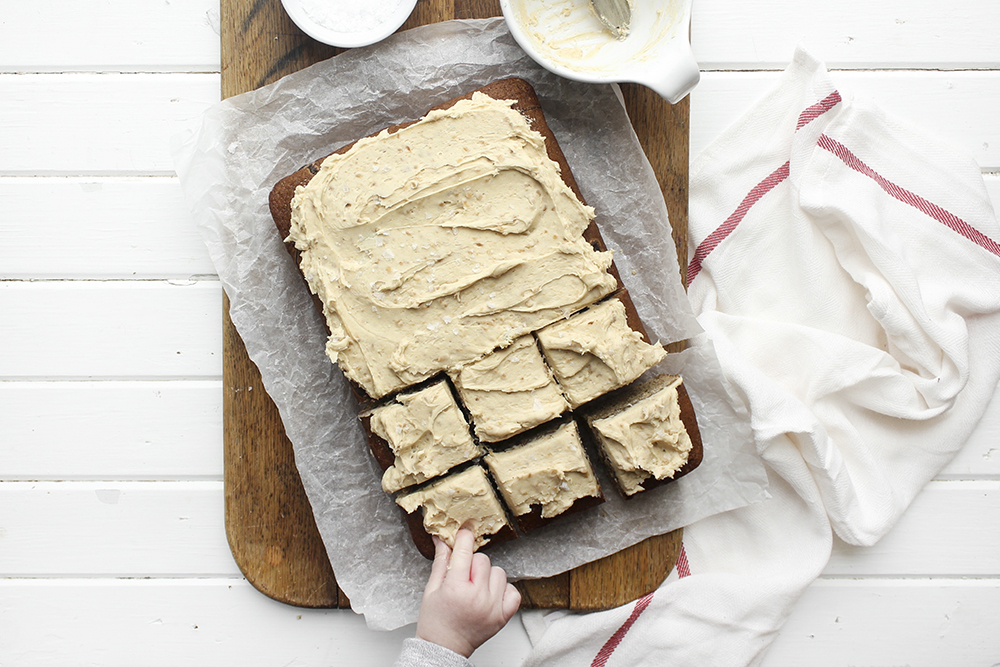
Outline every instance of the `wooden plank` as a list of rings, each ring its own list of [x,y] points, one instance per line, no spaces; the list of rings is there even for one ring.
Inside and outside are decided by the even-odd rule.
[[[799,43],[833,66],[872,69],[921,68],[938,69],[995,68],[997,63],[996,26],[1000,24],[1000,4],[989,0],[962,0],[949,4],[946,11],[936,0],[885,0],[878,2],[803,3],[798,0],[769,0],[765,2],[741,3],[724,0],[699,0],[694,4],[692,16],[692,40],[696,57],[702,69],[782,69]]]
[[[218,97],[218,81],[213,74],[145,74],[121,75],[71,74],[67,75],[0,75],[0,107],[6,120],[0,128],[0,139],[7,150],[0,154],[0,174],[173,174],[173,164],[168,152],[170,136],[190,122]],[[889,112],[938,135],[974,156],[985,171],[1000,171],[1000,132],[993,120],[1000,111],[1000,71],[953,72],[868,72],[834,71],[833,80],[845,90],[872,99]],[[706,72],[692,95],[690,153],[696,156],[709,142],[731,124],[777,81],[777,72]],[[101,103],[86,103],[94,96],[101,98]]]
[[[197,230],[191,221],[176,178],[58,177],[0,177],[0,210],[8,211],[0,220],[0,233],[6,242],[0,245],[0,265],[5,279],[127,279],[202,278],[215,272]],[[988,173],[984,177],[994,208],[1000,211],[1000,174]],[[672,220],[679,217],[686,208],[686,201],[669,204]],[[663,149],[647,145],[649,158],[656,159]],[[40,196],[46,200],[46,207],[33,204]],[[32,232],[36,228],[49,230],[50,234],[43,235]],[[664,185],[665,196],[671,193],[670,186]],[[686,246],[677,249],[686,253]]]
[[[222,439],[222,380],[168,381],[127,381],[0,382],[0,403],[3,407],[3,437],[5,446],[0,449],[0,478],[7,480],[28,479],[222,479],[222,457],[218,454]],[[980,426],[963,450],[938,478],[945,480],[987,480],[1000,478],[1000,395],[998,391]]]
[[[313,585],[304,578],[289,576],[285,570],[295,563],[309,564],[320,551],[319,536],[289,535],[296,522],[272,525],[246,521],[254,505],[298,506],[304,497],[297,478],[280,481],[248,466],[251,451],[276,456],[276,462],[287,461],[291,449],[285,439],[273,405],[260,403],[263,392],[225,392],[227,486],[239,490],[227,495],[227,527],[234,554],[253,584],[282,601],[315,606],[315,590],[331,590],[332,576]],[[223,97],[249,90],[336,52],[315,44],[292,28],[275,1],[251,3],[237,0],[222,5],[223,47]],[[588,609],[603,595],[603,606],[620,605],[655,588],[671,570],[678,545],[677,535],[655,538],[615,558],[544,582],[522,582],[525,605],[575,607],[572,590]],[[626,105],[641,140],[651,151],[675,228],[681,231],[680,246],[685,249],[687,137],[664,143],[664,132],[687,132],[687,104],[672,109],[649,91],[633,87],[627,89]],[[457,16],[468,18],[497,15],[500,7],[494,0],[452,1],[438,0],[421,3],[402,29]],[[241,384],[257,387],[256,371],[248,361],[233,325],[224,316],[225,364],[224,384],[229,387],[230,376]],[[246,556],[257,544],[280,544],[294,539],[310,556],[304,558],[286,549],[280,563],[270,566],[246,562]],[[264,489],[259,498],[252,495],[256,488]],[[332,593],[324,604],[334,605]],[[346,603],[341,593],[336,603]]]
[[[0,74],[0,144],[5,148],[0,154],[0,175],[173,175],[173,162],[169,152],[171,137],[197,120],[206,108],[219,100],[219,75],[180,73],[146,74]]]
[[[225,515],[226,534],[233,557],[248,580],[263,593],[276,600],[304,607],[346,607],[350,604],[338,586],[294,461],[294,454],[276,407],[264,389],[258,369],[249,359],[241,338],[225,314],[222,327],[224,356],[223,372]],[[223,313],[228,314],[228,299],[224,299]]]
[[[932,482],[918,495],[893,529],[873,547],[855,547],[836,540],[831,559],[824,571],[824,576],[980,576],[1000,572],[1000,531],[994,528],[1000,525],[1000,481],[985,480],[973,482]]]
[[[0,580],[0,618],[5,632],[0,644],[0,657],[6,664],[39,667],[60,667],[77,664],[99,664],[103,667],[131,667],[138,662],[149,667],[174,667],[178,665],[239,665],[243,667],[273,667],[277,665],[327,665],[388,666],[398,657],[403,640],[414,635],[412,626],[389,632],[369,631],[362,616],[338,611],[312,610],[283,605],[263,597],[242,579],[198,579],[65,580]],[[475,652],[473,659],[477,667],[517,667],[529,653],[530,645],[519,623],[513,622]]]
[[[575,610],[594,611],[624,605],[656,589],[658,582],[652,581],[644,573],[663,573],[664,578],[674,567],[681,548],[682,530],[677,530],[670,533],[643,541],[633,547],[580,567],[570,572],[570,607]]]
[[[85,177],[5,177],[0,179],[0,232],[4,240],[0,247],[0,264],[4,278],[50,279],[54,278],[115,279],[188,278],[215,274],[215,270],[184,201],[178,180],[173,177],[134,178]]]
[[[226,488],[225,521],[230,548],[242,571],[257,589],[276,600],[305,607],[349,607],[346,596],[340,591],[295,467],[291,444],[287,439],[276,407],[264,391],[259,372],[249,359],[239,335],[228,316],[228,301],[224,301],[222,314],[224,378],[224,451]],[[334,55],[337,51],[308,38],[293,24],[278,2],[225,1],[221,3],[222,97],[227,98],[268,84],[289,73]],[[245,386],[256,391],[236,391]]]
[[[459,19],[472,19],[496,16],[500,16],[502,12],[499,0],[456,0],[454,3],[454,18]],[[429,20],[423,22],[426,23],[432,22]]]
[[[5,446],[0,447],[0,479],[11,480],[158,479],[222,479],[222,379],[198,381],[24,382],[0,382],[0,403],[3,414],[2,438]]]
[[[92,580],[70,578],[45,580],[19,579],[0,580],[0,615],[5,629],[0,655],[12,664],[30,664],[37,667],[60,667],[93,657],[104,667],[135,665],[138,647],[152,648],[141,657],[144,665],[168,667],[179,664],[238,664],[249,667],[283,664],[389,665],[397,657],[402,640],[412,635],[412,626],[386,633],[368,631],[361,617],[340,612],[297,608],[269,601],[240,579],[158,579]],[[858,665],[937,667],[944,665],[991,665],[1000,651],[1000,583],[995,579],[975,580],[820,580],[808,589],[762,662],[763,667],[787,667],[805,663],[819,667]],[[514,667],[521,664],[531,648],[517,623],[511,623],[473,656],[477,667]]]
[[[0,524],[3,528],[4,549],[0,553],[0,576],[165,576],[237,574],[223,539],[223,501],[230,502],[233,491],[219,480],[133,481],[107,479],[88,481],[0,481]],[[975,482],[934,482],[918,497],[896,527],[876,545],[862,549],[838,543],[823,576],[860,578],[913,577],[938,578],[993,576],[1000,571],[1000,534],[981,528],[1000,525],[1000,481],[984,480]],[[593,564],[574,570],[568,580],[544,581],[525,589],[534,598],[526,608],[566,607],[564,586],[568,587],[574,609],[605,608],[609,599],[603,587],[622,586],[629,595],[648,592],[638,590],[634,580],[623,578],[616,568],[657,569],[664,557],[676,557],[677,549],[665,554],[656,543],[609,557],[603,565]],[[288,553],[289,569],[303,576],[316,576],[297,561],[295,542],[246,542],[238,562],[256,568],[280,568]],[[311,514],[297,516],[298,508],[290,504],[276,508],[261,501],[249,519],[260,521],[311,522]],[[257,580],[284,582],[268,572]],[[611,594],[629,602],[617,589]],[[285,471],[278,469],[274,475],[282,479]],[[63,539],[65,548],[52,547]]]
[[[278,4],[271,1],[253,2],[224,0],[221,4],[221,92],[224,99],[271,83],[288,74],[330,57],[340,52],[333,48],[319,43],[302,33]]]
[[[4,353],[0,355],[0,376],[9,380],[33,378],[217,379],[221,376],[222,362],[219,352],[222,346],[217,321],[222,291],[219,281],[113,281],[107,282],[73,281],[32,282],[0,281],[0,307],[5,315],[0,320],[0,340],[4,340]]]
[[[841,91],[875,103],[885,111],[933,136],[952,144],[975,159],[984,171],[1000,171],[1000,126],[994,120],[1000,116],[1000,71],[932,72],[889,72],[835,71],[831,78]],[[691,96],[691,156],[695,157],[713,140],[734,122],[777,83],[778,72],[706,72]]]
[[[847,665],[938,667],[945,665],[993,665],[1000,654],[1000,635],[995,631],[1000,625],[1000,580],[993,578],[961,580],[818,580],[806,591],[761,663],[763,667],[782,667],[808,663],[812,667],[843,667]]]
[[[224,538],[222,482],[131,482],[96,481],[88,482],[0,482],[0,524],[3,528],[3,548],[0,552],[0,574],[6,577],[97,576],[127,577],[220,576],[238,576],[238,570],[227,552]]]
[[[77,0],[38,0],[28,3],[5,3],[3,20],[0,24],[0,72],[103,71],[200,71],[219,72],[218,3],[211,0],[173,0],[169,2],[139,3],[128,0],[108,0],[101,2],[81,2]]]

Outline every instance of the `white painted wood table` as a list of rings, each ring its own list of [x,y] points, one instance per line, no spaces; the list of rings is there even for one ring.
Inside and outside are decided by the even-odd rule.
[[[223,527],[220,284],[185,211],[167,148],[170,135],[220,97],[218,4],[215,0],[6,0],[0,9],[0,665],[387,665],[410,628],[386,635],[366,630],[363,620],[348,611],[309,611],[272,602],[245,583],[229,552]],[[830,66],[839,84],[958,144],[980,162],[996,209],[1000,201],[1000,5],[996,0],[839,2],[696,0],[692,38],[705,76],[692,98],[691,144],[694,155],[766,90],[800,42]],[[826,572],[806,593],[763,664],[768,665],[995,666],[1000,659],[1000,393],[984,421],[959,457],[927,488],[893,532],[871,550],[838,545]],[[529,648],[523,629],[516,621],[475,656],[479,665],[517,665]]]

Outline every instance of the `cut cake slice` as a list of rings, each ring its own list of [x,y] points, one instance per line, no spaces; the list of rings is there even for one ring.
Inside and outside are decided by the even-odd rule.
[[[680,478],[695,469],[702,462],[703,446],[691,402],[680,376],[662,375],[646,381],[629,386],[587,407],[584,412],[584,418],[619,491],[627,497]]]
[[[468,467],[397,496],[396,502],[407,514],[407,520],[413,540],[420,553],[430,560],[434,557],[433,534],[452,547],[458,530],[464,526],[472,530],[475,538],[474,544],[476,549],[516,538],[516,532],[510,522],[484,468],[476,463]]]
[[[590,508],[602,503],[604,499],[597,476],[583,446],[576,422],[569,418],[556,426],[546,427],[516,439],[504,449],[487,454],[484,460],[493,475],[501,494],[521,531],[529,531],[546,524],[557,517]]]
[[[445,473],[455,467],[479,457],[485,452],[472,438],[469,427],[445,379],[441,378],[422,388],[397,395],[393,401],[375,408],[363,416],[369,427],[369,441],[376,458],[383,467],[382,487],[385,492],[392,493],[419,484]]]

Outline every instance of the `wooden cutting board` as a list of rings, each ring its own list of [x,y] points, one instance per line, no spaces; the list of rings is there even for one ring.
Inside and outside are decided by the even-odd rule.
[[[317,608],[348,608],[350,603],[338,587],[295,465],[291,445],[286,436],[276,407],[264,391],[260,378],[228,316],[228,300],[224,300],[223,339],[225,518],[227,535],[235,560],[248,581],[267,596],[292,605]],[[320,44],[303,34],[288,18],[278,0],[221,0],[221,85],[223,98],[250,91],[337,53],[341,50]],[[520,582],[524,608],[604,609],[628,603],[655,589],[673,568],[680,549],[680,530],[646,541],[601,560],[551,578]],[[689,100],[672,107],[651,91],[635,84],[622,86],[628,113],[662,188],[672,224],[681,268],[686,266],[688,138]],[[498,0],[419,0],[413,13],[401,30],[438,21],[500,16]]]

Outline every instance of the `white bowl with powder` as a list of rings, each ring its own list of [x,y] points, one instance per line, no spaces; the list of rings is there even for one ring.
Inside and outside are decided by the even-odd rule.
[[[620,41],[600,23],[588,0],[499,0],[506,22],[516,41],[533,59],[548,70],[570,79],[592,83],[635,82],[650,87],[672,104],[682,100],[699,82],[700,72],[692,52],[689,37],[691,0],[630,0],[632,7],[631,29],[627,38]]]
[[[406,21],[416,4],[416,0],[281,0],[283,7],[295,24],[310,37],[328,45],[349,48],[364,46],[378,42],[392,34]]]

